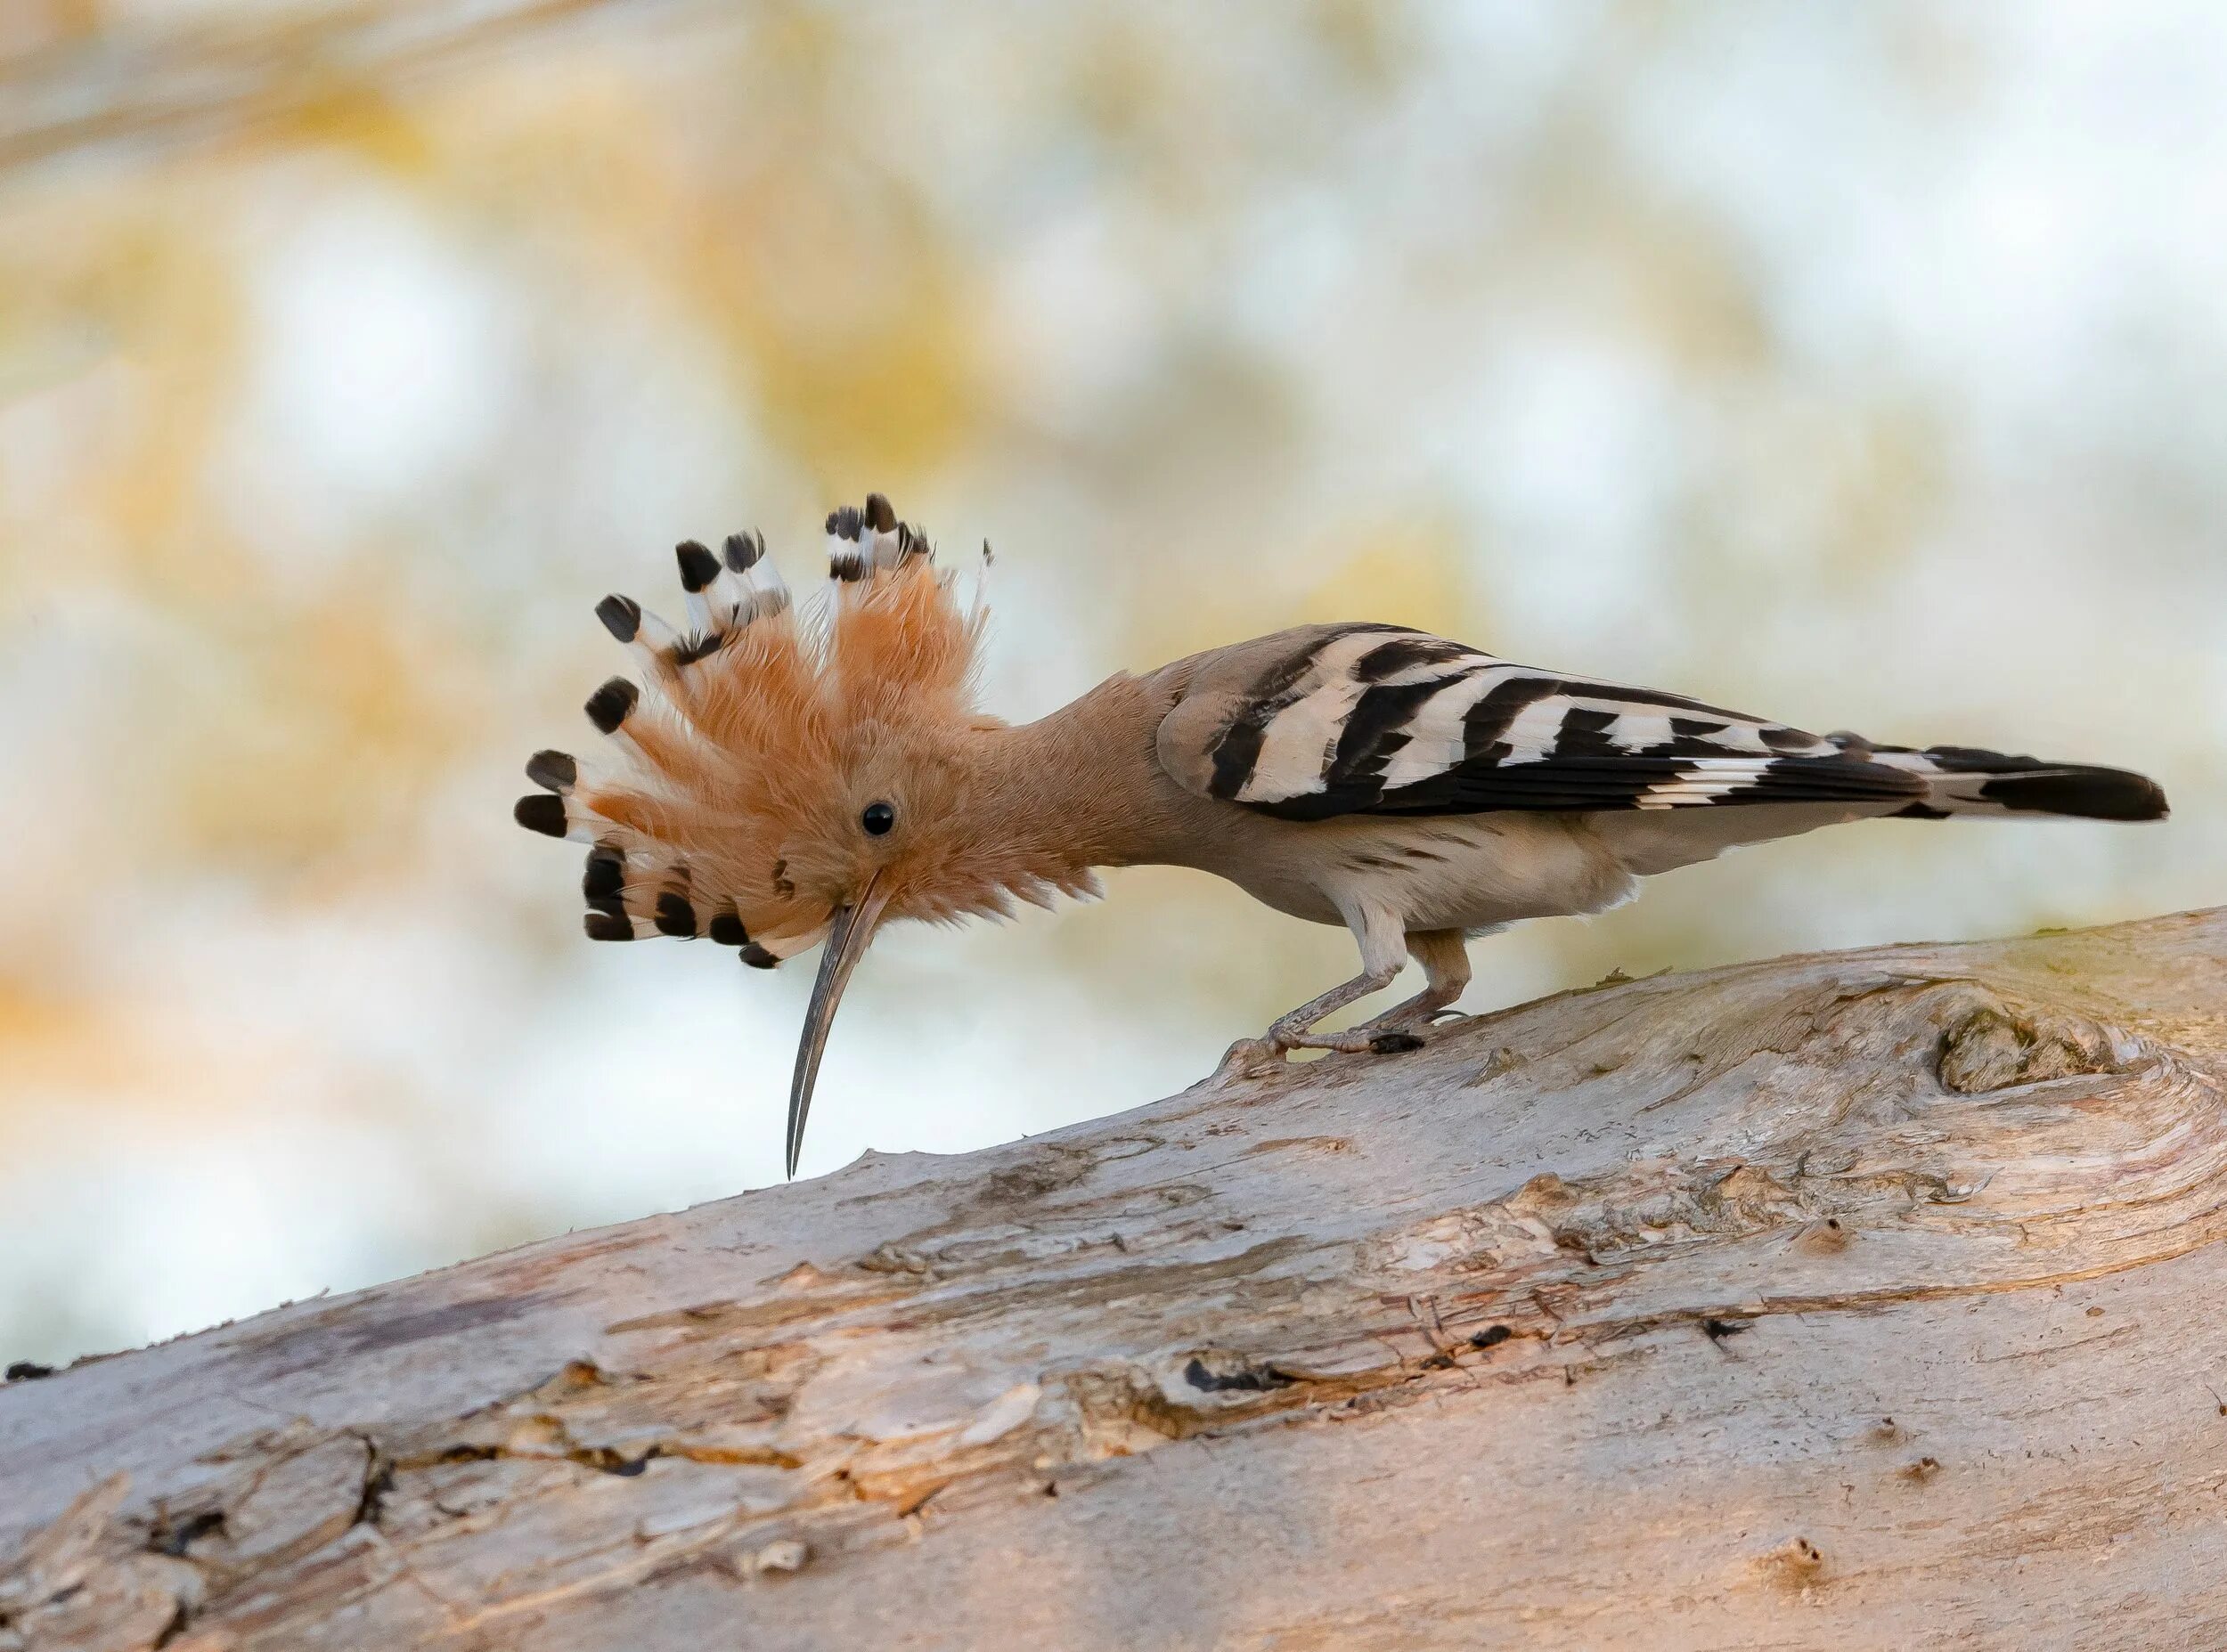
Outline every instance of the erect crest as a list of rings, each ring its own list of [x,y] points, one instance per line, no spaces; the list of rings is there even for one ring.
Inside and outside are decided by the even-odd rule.
[[[825,602],[800,615],[756,533],[730,535],[720,555],[692,541],[676,548],[689,627],[679,631],[626,597],[607,597],[597,614],[634,656],[641,683],[614,677],[588,699],[586,713],[610,743],[604,761],[545,751],[528,764],[528,776],[551,793],[520,800],[516,817],[533,829],[591,844],[583,886],[591,939],[697,935],[745,948],[745,960],[767,965],[813,945],[845,894],[830,849],[855,836],[860,767],[889,743],[968,722],[975,652],[985,615],[979,598],[963,610],[926,540],[877,494],[828,517],[830,583]]]

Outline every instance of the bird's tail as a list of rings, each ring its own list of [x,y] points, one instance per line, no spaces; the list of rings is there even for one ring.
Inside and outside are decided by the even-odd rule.
[[[1921,749],[1876,745],[1850,734],[1829,736],[1843,752],[1920,776],[1927,784],[1927,795],[1897,812],[1902,818],[1937,818],[1962,816],[2035,814],[2117,821],[2146,821],[2166,818],[2169,806],[2161,786],[2143,775],[2111,768],[2058,762],[1979,749],[1944,745]]]

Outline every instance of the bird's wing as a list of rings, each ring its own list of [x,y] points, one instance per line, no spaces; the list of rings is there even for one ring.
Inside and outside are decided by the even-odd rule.
[[[1308,627],[1190,660],[1180,696],[1158,729],[1159,761],[1186,789],[1287,818],[1309,820],[1350,813],[1432,815],[1505,810],[1661,810],[1744,803],[1849,802],[1888,811],[1927,797],[1927,778],[1895,763],[1872,761],[1869,745],[1852,736],[1823,736],[1676,696],[1526,667],[1426,634],[1388,625]]]

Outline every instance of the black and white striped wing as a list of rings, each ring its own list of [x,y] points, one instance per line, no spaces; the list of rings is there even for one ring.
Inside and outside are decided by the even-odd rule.
[[[1198,662],[1183,696],[1161,726],[1158,745],[1162,764],[1188,789],[1286,818],[1309,820],[1351,813],[1423,815],[1523,810],[1664,810],[1708,805],[1786,802],[1876,803],[1883,813],[1927,795],[1924,777],[1870,758],[1852,736],[1824,737],[1677,696],[1521,666],[1437,638],[1392,626],[1315,627],[1280,634]]]

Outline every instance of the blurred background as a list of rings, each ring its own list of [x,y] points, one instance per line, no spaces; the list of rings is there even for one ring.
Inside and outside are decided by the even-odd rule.
[[[986,537],[999,551],[988,707],[1026,719],[1115,671],[1313,618],[1400,620],[1539,663],[1678,689],[1809,726],[2123,762],[2162,777],[2179,813],[2163,827],[1872,824],[1661,879],[1639,906],[1480,943],[1472,1009],[1627,972],[1897,939],[1979,937],[2147,915],[2227,899],[2227,10],[2210,4],[1374,4],[966,5],[594,0],[6,0],[0,34],[0,1358],[59,1360],[778,1179],[785,1090],[812,962],[762,976],[707,945],[591,946],[579,934],[578,856],[510,823],[528,753],[590,739],[578,704],[622,660],[590,612],[614,588],[678,610],[670,545],[757,525],[800,589],[818,582],[824,511],[878,486],[960,560]],[[852,987],[819,1091],[806,1172],[877,1149],[957,1152],[1149,1100],[1204,1075],[1228,1042],[1351,970],[1350,945],[1189,873],[1114,874],[1110,900],[1001,927],[886,935]]]

